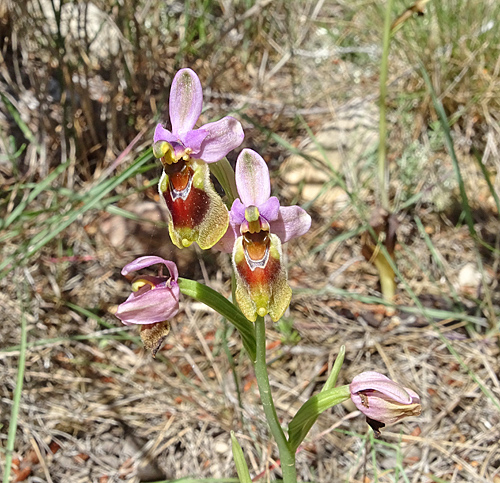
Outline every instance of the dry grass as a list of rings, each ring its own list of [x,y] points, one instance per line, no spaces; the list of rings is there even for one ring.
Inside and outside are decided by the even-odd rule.
[[[364,370],[379,370],[422,395],[423,415],[385,430],[381,440],[372,440],[362,417],[348,403],[322,415],[298,452],[298,473],[302,482],[500,482],[500,395],[499,270],[500,224],[495,196],[472,154],[478,153],[498,193],[498,64],[492,61],[500,43],[492,30],[475,47],[473,30],[496,17],[494,2],[457,1],[461,15],[469,4],[470,22],[440,24],[441,48],[458,39],[456,47],[432,58],[429,46],[417,55],[418,40],[449,11],[430,4],[425,19],[414,19],[397,36],[391,53],[390,118],[391,196],[399,210],[398,300],[401,310],[391,317],[380,303],[376,271],[361,258],[357,233],[376,200],[374,159],[341,142],[362,124],[368,132],[378,127],[364,115],[352,126],[344,122],[370,110],[376,100],[382,17],[376,7],[359,2],[197,2],[150,2],[95,3],[105,14],[106,28],[119,33],[116,42],[96,42],[80,31],[48,30],[43,3],[10,2],[0,7],[2,63],[0,67],[0,156],[1,210],[6,221],[24,203],[20,215],[0,231],[3,260],[67,217],[89,203],[91,189],[125,170],[150,144],[152,126],[166,117],[168,89],[173,73],[183,65],[195,68],[206,87],[204,121],[232,112],[244,121],[246,146],[256,148],[276,170],[308,134],[308,128],[318,135],[327,123],[341,140],[322,150],[310,140],[318,158],[305,165],[328,187],[323,195],[306,196],[310,180],[291,189],[285,173],[273,179],[275,192],[305,203],[313,217],[313,229],[302,239],[288,245],[290,281],[296,293],[284,324],[268,326],[270,377],[279,416],[286,426],[302,403],[320,388],[342,343],[347,349],[340,385]],[[182,276],[198,279],[229,295],[230,263],[225,255],[194,250],[173,251],[153,184],[160,169],[153,164],[110,191],[98,205],[83,212],[63,231],[28,258],[21,253],[0,282],[0,457],[3,462],[18,366],[22,313],[27,320],[28,346],[11,481],[79,482],[154,481],[187,478],[235,478],[228,431],[235,429],[252,474],[267,482],[280,477],[272,468],[278,456],[261,411],[253,370],[242,352],[240,338],[211,311],[184,298],[166,347],[154,361],[142,348],[135,329],[120,326],[112,311],[130,292],[119,270],[136,256],[153,253],[177,261]],[[417,58],[423,58],[449,116],[479,241],[464,226],[458,186],[430,100],[416,67]],[[69,166],[32,200],[28,195],[66,160]],[[229,354],[234,358],[241,403]],[[94,54],[90,44],[109,49]],[[114,161],[132,143],[131,152]],[[428,313],[415,306],[416,297]]]

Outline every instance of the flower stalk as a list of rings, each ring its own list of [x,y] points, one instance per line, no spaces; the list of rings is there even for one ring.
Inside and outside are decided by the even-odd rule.
[[[255,372],[258,387],[265,415],[269,425],[272,434],[277,444],[281,462],[282,474],[284,483],[294,483],[297,481],[295,464],[295,452],[291,450],[285,435],[281,427],[276,411],[273,400],[267,371],[266,352],[266,341],[265,322],[264,318],[259,316],[255,322],[256,349]]]

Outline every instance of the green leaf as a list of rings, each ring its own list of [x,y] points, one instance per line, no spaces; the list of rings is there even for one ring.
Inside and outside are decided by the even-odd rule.
[[[345,354],[345,347],[346,346],[342,345],[339,351],[339,353],[332,368],[332,370],[321,392],[323,392],[334,388],[336,384],[340,370],[344,360]]]
[[[350,398],[350,394],[349,385],[345,385],[323,391],[315,395],[304,403],[290,423],[288,428],[289,438],[289,445],[292,451],[295,451],[303,440],[321,413],[326,410]]]
[[[232,450],[236,468],[240,483],[252,483],[250,475],[244,456],[242,449],[237,440],[235,436],[233,431],[231,431]]]
[[[200,283],[189,279],[179,278],[178,282],[180,290],[183,294],[191,297],[200,302],[210,307],[220,314],[236,327],[242,338],[243,344],[253,363],[256,358],[256,342],[253,324],[243,315],[239,309],[223,296],[214,290]]]
[[[26,314],[23,301],[21,302],[20,312],[21,316],[21,336],[21,340],[16,383],[14,391],[6,447],[5,462],[5,471],[3,479],[3,483],[8,483],[10,479],[10,475],[12,466],[12,461],[16,438],[16,432],[18,425],[18,419],[21,401],[24,377],[25,376],[27,344],[27,336],[28,332]],[[18,300],[22,301],[22,287],[25,293],[29,293],[26,286],[18,285]],[[22,284],[27,286],[27,283]]]

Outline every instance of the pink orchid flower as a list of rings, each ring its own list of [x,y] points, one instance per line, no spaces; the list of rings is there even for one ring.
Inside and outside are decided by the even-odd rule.
[[[268,167],[262,157],[253,150],[244,149],[237,158],[235,175],[239,198],[235,200],[231,208],[229,229],[216,247],[223,251],[231,252],[236,276],[236,299],[244,315],[251,321],[255,321],[257,316],[270,315],[273,321],[279,320],[290,303],[292,293],[287,281],[287,273],[282,254],[282,243],[306,233],[311,226],[311,218],[303,209],[297,206],[282,207],[276,197],[270,196],[271,190]]]
[[[178,271],[175,263],[156,256],[143,256],[126,265],[122,270],[122,275],[127,275],[132,272],[157,264],[164,264],[169,272],[169,277],[162,274],[155,276],[144,276],[135,280],[132,285],[132,292],[125,302],[120,304],[115,315],[126,325],[140,324],[144,325],[162,322],[174,317],[179,312],[179,302],[180,290],[177,282],[178,276]]]
[[[208,123],[195,130],[195,125],[202,111],[203,97],[201,83],[195,72],[190,69],[181,69],[175,76],[171,87],[169,109],[172,131],[165,129],[161,124],[157,125],[154,135],[153,151],[155,156],[161,160],[164,170],[159,183],[159,191],[169,210],[169,233],[174,244],[180,248],[190,246],[194,241],[203,249],[209,248],[219,241],[227,230],[229,219],[228,211],[211,183],[209,169],[206,163],[213,163],[219,161],[242,143],[244,136],[241,124],[234,118],[227,116],[216,122]]]

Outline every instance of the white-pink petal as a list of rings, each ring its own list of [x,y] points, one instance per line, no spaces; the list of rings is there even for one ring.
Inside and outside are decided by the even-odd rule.
[[[165,141],[169,143],[172,143],[178,141],[178,138],[174,135],[168,130],[164,128],[161,124],[158,124],[155,129],[154,138],[153,142],[155,143],[159,141]]]
[[[216,250],[226,253],[232,253],[236,239],[240,235],[235,232],[233,227],[230,224],[227,231],[223,236],[213,247]]]
[[[175,263],[157,256],[144,256],[136,259],[132,262],[124,266],[121,272],[123,275],[127,275],[132,272],[137,271],[155,264],[164,264],[168,269],[173,280],[177,280],[178,276],[178,272],[177,267]]]
[[[352,394],[369,390],[377,391],[393,399],[393,400],[403,404],[412,404],[412,398],[405,389],[404,387],[391,380],[384,375],[373,371],[367,371],[354,377],[350,385],[350,390]]]
[[[246,207],[251,206],[258,206],[263,204],[269,199],[271,190],[270,184],[269,171],[266,163],[262,157],[256,152],[250,149],[244,149],[240,154],[237,159],[235,174],[236,183],[241,201]]]
[[[277,235],[281,240],[284,243],[293,238],[303,235],[310,229],[311,223],[311,217],[305,210],[297,206],[281,206],[279,209],[279,214],[277,219],[271,222],[271,232]]]
[[[191,156],[196,159],[201,159],[207,163],[211,163],[219,161],[227,155],[231,151],[241,145],[245,136],[240,122],[231,116],[227,116],[218,121],[203,125],[200,129],[208,133],[207,134],[198,152],[193,152]]]
[[[179,302],[180,290],[176,282],[169,287],[160,287],[151,289],[147,286],[142,287],[138,292],[133,292],[124,303],[120,304],[115,315],[126,325],[137,324],[148,324],[160,322],[170,319],[178,313],[179,309]]]
[[[203,97],[201,82],[195,72],[190,69],[186,68],[178,71],[173,80],[170,93],[169,106],[170,119],[172,126],[172,131],[174,135],[181,135],[193,129],[202,111]]]

